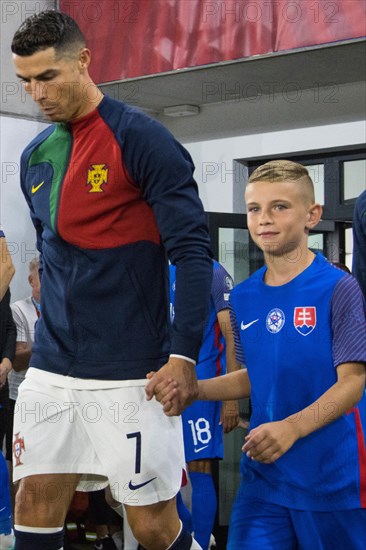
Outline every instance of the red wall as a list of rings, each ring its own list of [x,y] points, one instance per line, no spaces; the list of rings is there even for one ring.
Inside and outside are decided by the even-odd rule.
[[[261,54],[299,48],[366,36],[366,1],[359,0],[214,0],[60,0],[60,10],[68,13],[77,20],[86,37],[93,56],[91,76],[99,83],[209,64]]]

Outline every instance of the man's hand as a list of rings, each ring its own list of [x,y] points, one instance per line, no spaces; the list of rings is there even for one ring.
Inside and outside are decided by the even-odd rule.
[[[4,358],[2,362],[0,364],[0,388],[4,386],[6,382],[8,374],[10,371],[12,367],[12,363],[11,362],[8,358]]]
[[[292,422],[286,419],[285,420],[268,423],[263,424],[253,429],[245,438],[246,442],[242,448],[246,455],[253,460],[268,464],[274,462],[284,454],[295,442],[299,437],[297,433],[296,425]]]
[[[181,358],[171,357],[167,363],[157,372],[151,378],[145,389],[146,393],[147,399],[151,400],[153,396],[162,403],[164,412],[168,416],[177,416],[189,405],[197,398],[198,390],[195,367],[192,363]]]
[[[222,406],[220,417],[220,422],[223,426],[224,433],[228,433],[238,426],[239,422],[239,405],[238,401],[234,400],[228,401],[223,401]]]

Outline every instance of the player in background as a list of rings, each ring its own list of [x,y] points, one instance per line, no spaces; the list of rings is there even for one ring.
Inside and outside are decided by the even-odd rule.
[[[213,528],[217,507],[217,497],[212,475],[213,461],[224,457],[223,432],[229,432],[236,427],[239,421],[239,411],[238,402],[234,401],[216,402],[196,401],[182,412],[185,454],[192,490],[191,507],[193,530],[195,538],[204,550],[209,548],[210,538]],[[197,380],[221,376],[226,373],[226,353],[225,334],[230,326],[229,301],[230,293],[233,287],[233,281],[231,277],[221,264],[213,260],[213,279],[211,293],[209,315],[205,328],[203,339],[196,368]],[[171,320],[174,324],[174,303],[176,286],[175,267],[170,264],[170,302]]]

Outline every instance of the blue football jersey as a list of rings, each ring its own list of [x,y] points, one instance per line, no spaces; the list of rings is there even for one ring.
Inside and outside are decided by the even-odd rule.
[[[202,365],[207,364],[210,368],[210,372],[205,376],[199,376],[199,378],[207,378],[211,376],[220,375],[226,373],[225,350],[225,342],[217,318],[217,313],[222,310],[229,308],[229,300],[230,292],[233,287],[233,280],[226,270],[217,261],[213,260],[213,275],[209,309],[209,313],[205,327],[204,333],[197,364],[201,366],[200,371],[204,370]],[[170,264],[170,310],[171,322],[174,322],[174,312],[175,290],[175,266]],[[212,365],[214,365],[214,371],[212,371]]]
[[[289,283],[279,286],[268,286],[263,280],[266,267],[262,268],[232,291],[230,299],[238,360],[246,364],[251,384],[252,413],[250,428],[269,422],[281,420],[293,414],[292,421],[296,423],[298,411],[314,403],[314,417],[320,414],[316,404],[318,398],[337,381],[337,365],[349,362],[366,362],[366,330],[364,301],[356,279],[330,264],[321,254],[317,254],[311,265]],[[346,414],[326,426],[299,440],[272,465],[251,461],[243,453],[241,467],[247,493],[287,507],[319,511],[366,507],[366,398],[365,393],[360,402]],[[336,413],[336,403],[329,403],[326,410],[330,418]]]

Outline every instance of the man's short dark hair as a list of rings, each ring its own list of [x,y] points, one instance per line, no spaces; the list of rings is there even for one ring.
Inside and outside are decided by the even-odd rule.
[[[29,56],[39,51],[52,47],[55,49],[57,54],[62,54],[77,47],[85,46],[85,39],[76,22],[71,17],[66,14],[52,10],[45,10],[26,19],[19,28],[14,35],[11,47],[12,52],[20,56]]]

